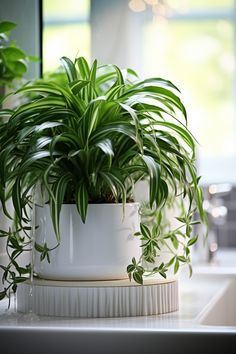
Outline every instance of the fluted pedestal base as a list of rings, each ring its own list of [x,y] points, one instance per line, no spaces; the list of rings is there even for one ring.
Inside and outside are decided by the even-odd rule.
[[[19,312],[27,312],[31,311],[38,315],[86,318],[113,317],[141,316],[162,314],[178,310],[178,282],[175,280],[162,280],[153,278],[149,278],[144,281],[144,285],[139,285],[128,280],[80,282],[74,281],[57,281],[38,279],[34,279],[33,284],[26,282],[19,285],[17,291],[17,308]]]

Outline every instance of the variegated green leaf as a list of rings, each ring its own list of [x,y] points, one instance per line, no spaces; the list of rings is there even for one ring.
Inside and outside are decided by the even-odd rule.
[[[84,224],[86,220],[86,219],[88,204],[88,193],[86,187],[84,183],[81,183],[78,187],[76,193],[76,202],[77,208],[83,222]]]
[[[75,67],[72,61],[68,58],[64,56],[64,57],[61,58],[61,61],[65,69],[69,82],[73,82],[74,81],[77,79],[77,73],[75,69]]]

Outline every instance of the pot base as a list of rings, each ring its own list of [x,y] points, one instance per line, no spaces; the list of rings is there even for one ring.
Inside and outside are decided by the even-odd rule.
[[[128,280],[102,281],[95,281],[91,282],[85,281],[57,281],[38,279],[33,279],[33,284],[26,282],[18,285],[17,294],[17,311],[26,313],[32,312],[38,315],[51,316],[58,316],[80,318],[124,317],[154,315],[172,312],[178,310],[178,284],[177,280],[162,280],[154,278],[147,278],[142,286]]]

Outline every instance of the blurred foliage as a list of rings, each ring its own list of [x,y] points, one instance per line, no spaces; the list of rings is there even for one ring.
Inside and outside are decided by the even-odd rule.
[[[7,21],[2,21],[4,22],[0,22],[0,85],[10,85],[14,79],[21,79],[27,71],[28,65],[29,60],[36,60],[36,58],[28,56],[24,51],[17,46],[15,41],[10,41],[9,36],[11,31],[16,27],[15,23]]]

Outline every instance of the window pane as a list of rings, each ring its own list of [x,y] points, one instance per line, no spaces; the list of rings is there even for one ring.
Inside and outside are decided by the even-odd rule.
[[[233,161],[236,157],[236,126],[233,99],[233,94],[235,63],[233,46],[234,40],[234,30],[232,22],[221,20],[203,21],[173,21],[160,26],[154,23],[147,25],[144,31],[144,57],[146,70],[145,74],[149,76],[155,75],[164,77],[174,81],[181,90],[189,116],[190,127],[201,144],[198,150],[201,172],[208,181],[213,172],[215,178],[214,168],[218,161],[224,161],[228,170],[222,171],[225,177],[218,175],[220,180],[227,179],[228,175],[236,179],[236,172],[233,177],[231,171]]]
[[[83,56],[87,59],[91,58],[90,57],[90,26],[86,24],[76,25],[72,25],[50,26],[46,27],[44,31],[43,52],[43,64],[44,72],[57,68],[60,64],[60,59],[62,56],[66,56],[73,60],[74,60],[76,56]]]
[[[77,17],[81,18],[88,19],[90,10],[90,1],[84,0],[69,0],[65,1],[51,0],[43,0],[43,7],[44,19],[51,18],[59,18],[68,19]]]
[[[233,7],[234,5],[234,0],[184,0],[167,0],[166,3],[171,8],[176,10],[180,12],[183,12],[191,10],[208,10],[206,9],[215,10],[225,8]]]
[[[84,56],[88,61],[90,58],[90,51],[91,39],[89,18],[90,14],[90,0],[69,0],[65,1],[51,0],[43,0],[43,71],[46,72],[56,69],[60,64],[60,59],[62,56],[66,56],[73,60],[74,60],[76,56]]]

